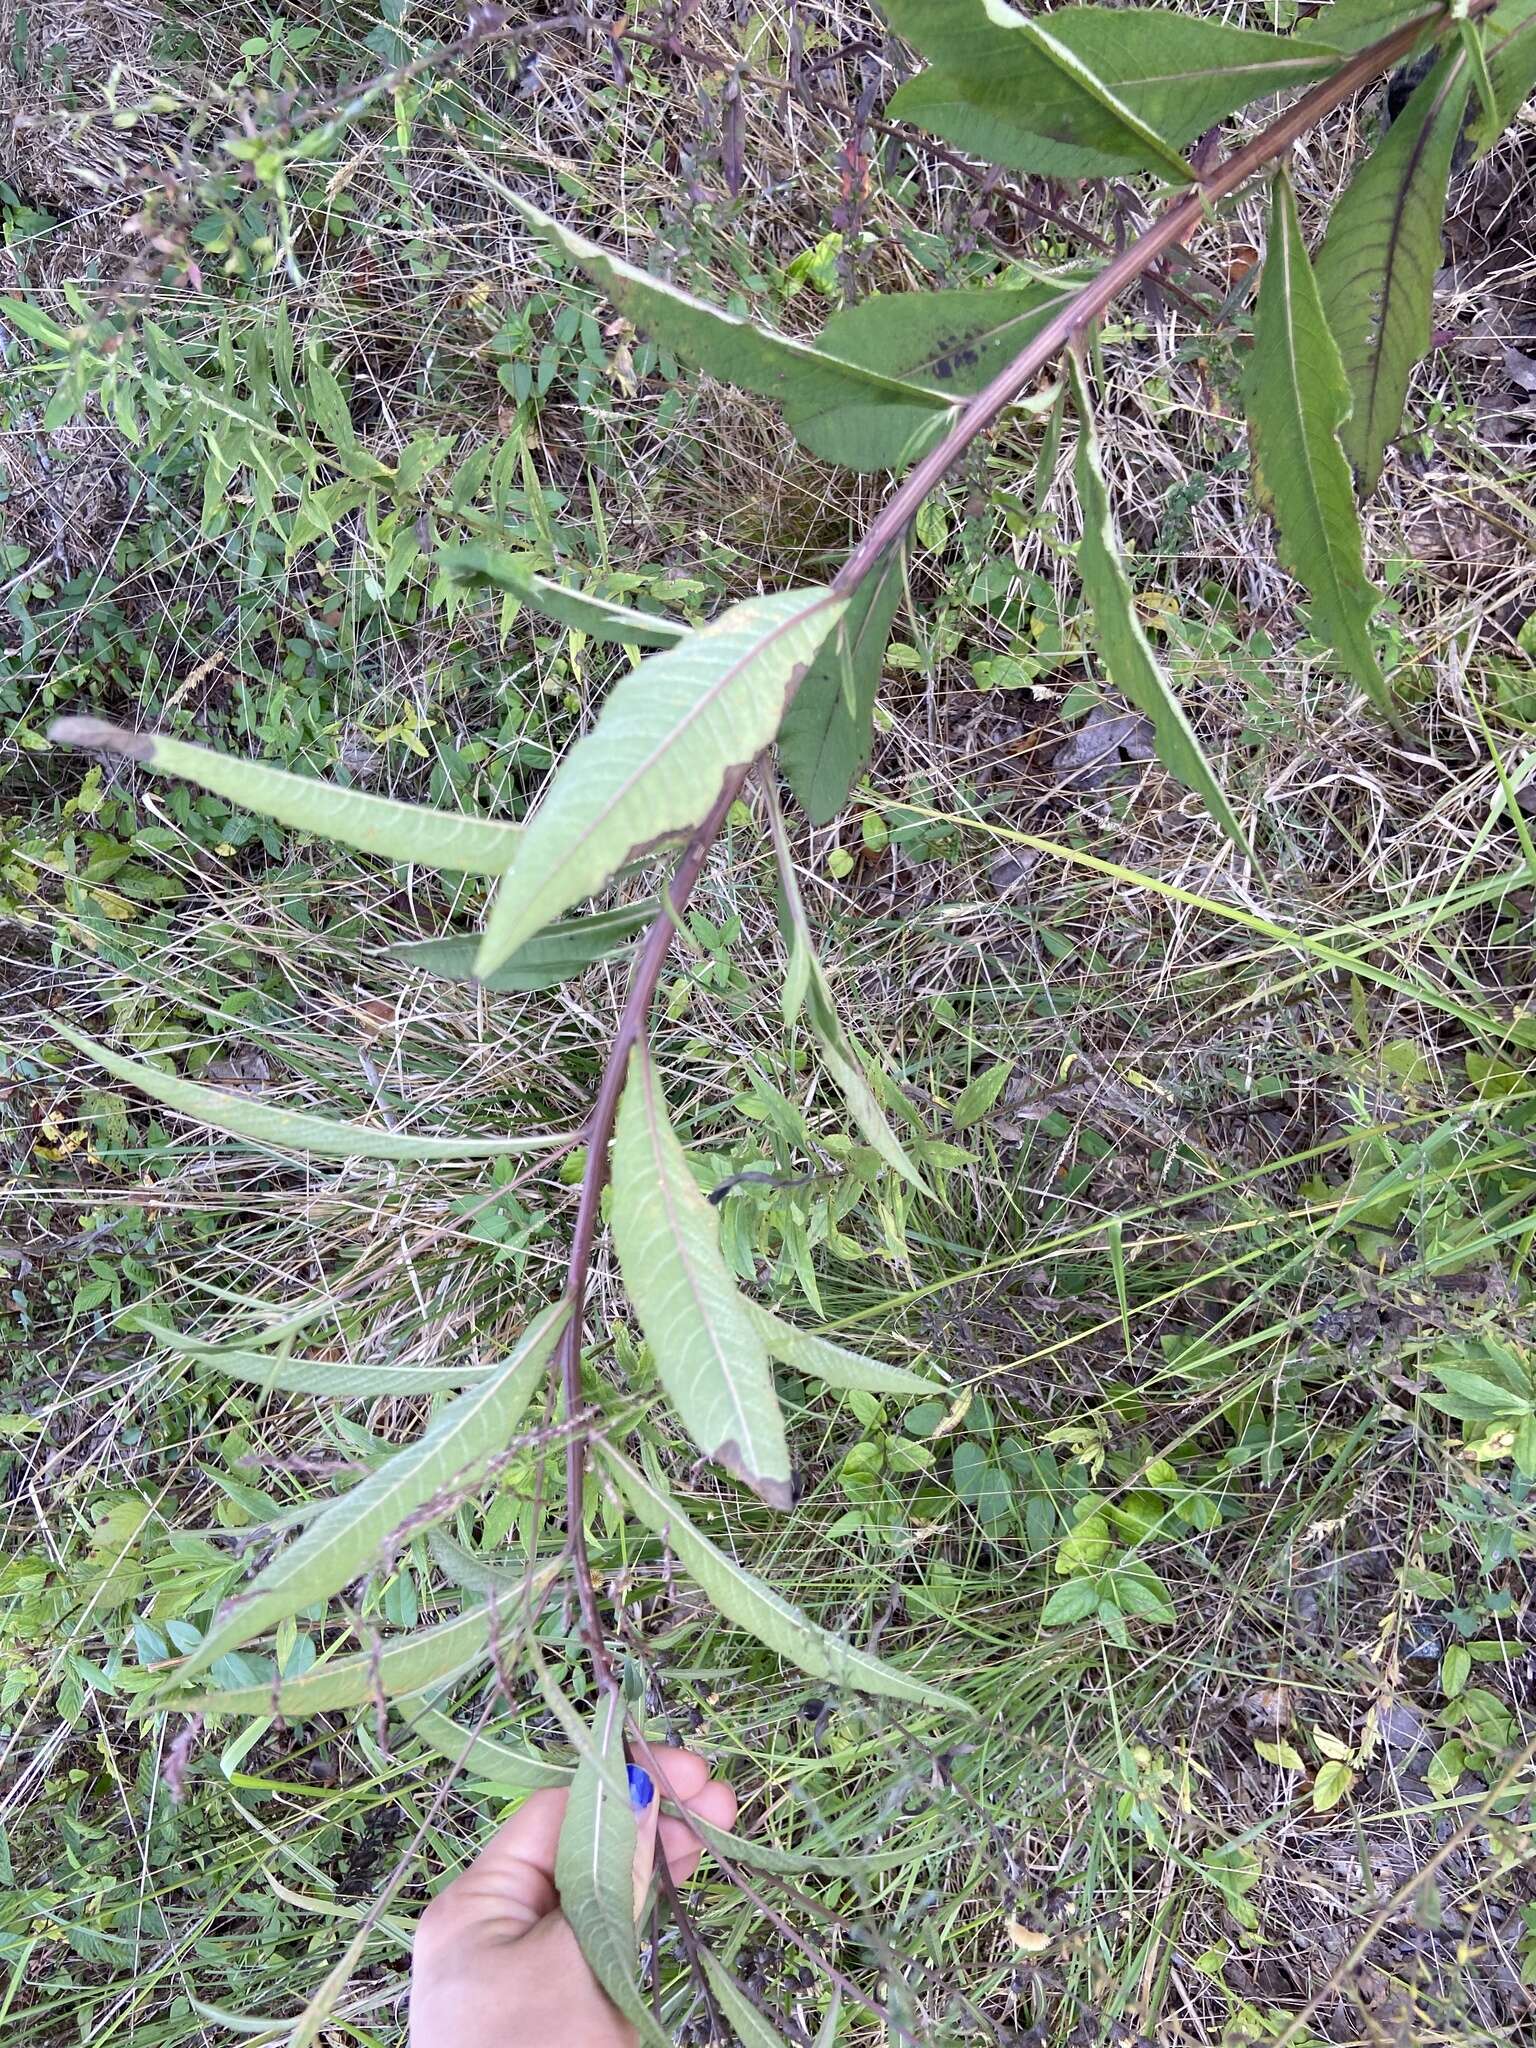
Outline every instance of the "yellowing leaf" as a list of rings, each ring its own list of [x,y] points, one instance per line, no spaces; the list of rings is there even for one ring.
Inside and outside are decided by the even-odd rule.
[[[1313,1784],[1312,1793],[1312,1807],[1315,1812],[1322,1813],[1332,1810],[1348,1795],[1355,1782],[1356,1774],[1345,1762],[1330,1759],[1320,1767]]]

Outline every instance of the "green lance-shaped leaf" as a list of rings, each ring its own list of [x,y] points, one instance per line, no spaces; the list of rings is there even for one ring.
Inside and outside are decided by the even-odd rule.
[[[552,923],[524,943],[483,982],[486,989],[497,993],[542,991],[574,977],[622,947],[659,914],[658,899],[649,898],[637,903]],[[404,965],[446,980],[465,982],[475,979],[474,966],[480,939],[447,937],[400,943],[388,949]]]
[[[874,711],[891,627],[905,589],[905,546],[893,546],[862,580],[837,628],[829,635],[794,696],[779,736],[779,761],[790,788],[813,823],[827,824],[842,808],[854,780],[871,758]]]
[[[796,680],[844,613],[846,601],[816,587],[741,602],[678,646],[653,655],[612,686],[593,731],[580,740],[562,762],[525,832],[515,863],[498,888],[474,968],[485,979],[560,912],[593,892],[628,862],[695,829],[709,814],[731,770],[744,767],[774,738]]]
[[[786,1851],[757,1837],[745,1837],[717,1828],[690,1811],[689,1822],[713,1851],[735,1863],[781,1875],[857,1875],[905,1867],[932,1853],[931,1842],[920,1847],[894,1848],[863,1853],[833,1854],[811,1851]]]
[[[591,1726],[592,1752],[578,1762],[558,1840],[554,1879],[562,1908],[586,1960],[611,2001],[652,2048],[671,2048],[638,1989],[638,1964],[634,1908],[634,1868],[638,1828],[625,1784],[623,1697],[615,1688],[601,1694]]]
[[[591,639],[627,645],[661,648],[677,645],[690,631],[686,624],[593,596],[547,577],[534,566],[531,558],[482,544],[468,544],[444,550],[438,559],[441,570],[451,582],[472,587],[488,586],[512,593],[531,608],[561,624],[584,631]]]
[[[1466,130],[1479,155],[1492,147],[1513,121],[1536,86],[1536,0],[1503,0],[1493,13],[1476,23],[1462,25],[1466,31],[1483,37],[1492,108],[1481,106]]]
[[[890,104],[891,111],[991,162],[1057,177],[1105,177],[1146,169],[1183,183],[1193,177],[1178,151],[1248,101],[1323,77],[1341,61],[1334,53],[1260,31],[1236,28],[1168,8],[1069,7],[1027,17],[999,0],[880,0],[895,30],[932,60],[933,68],[901,87]]]
[[[756,2006],[717,1957],[707,1950],[700,1950],[700,1958],[712,1992],[721,2012],[731,2027],[741,2048],[788,2048],[785,2036]]]
[[[1150,644],[1136,612],[1132,587],[1125,570],[1102,471],[1092,409],[1080,361],[1069,351],[1071,386],[1080,424],[1075,477],[1084,525],[1078,560],[1086,597],[1093,611],[1099,652],[1112,682],[1153,725],[1155,753],[1171,774],[1196,794],[1245,858],[1252,858],[1246,838]]]
[[[1352,396],[1352,411],[1339,432],[1364,492],[1376,486],[1386,448],[1399,432],[1411,372],[1431,342],[1434,275],[1439,264],[1448,179],[1472,77],[1464,54],[1458,51],[1437,64],[1375,147],[1336,206],[1316,262],[1316,280],[1327,323],[1337,343]]]
[[[1388,37],[1415,20],[1422,20],[1427,31],[1445,21],[1444,7],[1421,0],[1326,0],[1317,13],[1294,27],[1290,40],[1294,43],[1325,47],[1344,53],[1353,53]]]
[[[1302,236],[1290,180],[1282,169],[1274,178],[1267,253],[1255,316],[1254,342],[1242,386],[1249,421],[1258,496],[1276,520],[1280,559],[1309,591],[1316,633],[1330,642],[1343,666],[1383,711],[1391,712],[1391,699],[1370,638],[1369,623],[1379,595],[1365,577],[1361,531],[1349,469],[1338,435],[1352,402],[1347,378],[1326,321]]]
[[[612,1150],[612,1225],[621,1273],[665,1389],[683,1425],[702,1451],[745,1480],[768,1504],[785,1509],[792,1503],[791,1471],[783,1424],[765,1344],[718,1248],[718,1219],[700,1191],[669,1120],[659,1077],[643,1046],[635,1048],[617,1115]]]
[[[335,1399],[377,1399],[424,1393],[454,1392],[485,1379],[490,1368],[465,1364],[435,1366],[369,1365],[266,1353],[235,1345],[203,1343],[161,1326],[146,1321],[139,1326],[162,1348],[192,1358],[200,1371],[245,1379],[267,1389]]]
[[[959,410],[954,396],[844,361],[820,345],[797,341],[726,312],[627,263],[510,193],[508,199],[535,229],[577,263],[628,319],[691,365],[728,384],[777,401],[793,434],[810,452],[830,462],[861,470],[896,468],[916,459],[939,441]]]
[[[896,1394],[929,1395],[944,1391],[941,1381],[867,1358],[822,1336],[799,1329],[760,1304],[746,1302],[754,1326],[770,1356],[791,1369],[835,1387]]]
[[[600,1455],[613,1472],[627,1502],[640,1521],[668,1543],[679,1564],[702,1589],[719,1612],[811,1677],[859,1691],[967,1714],[971,1711],[963,1700],[853,1646],[818,1625],[699,1531],[667,1490],[649,1457],[645,1473],[610,1446],[599,1444]]]
[[[575,1765],[552,1760],[536,1750],[519,1748],[468,1730],[447,1715],[429,1706],[408,1704],[400,1710],[410,1729],[435,1753],[489,1784],[515,1790],[529,1790],[570,1784]]]
[[[871,295],[833,314],[820,334],[817,345],[840,357],[877,372],[939,386],[966,397],[979,393],[1080,290],[1082,280],[1037,279],[1018,285]]]
[[[280,1714],[290,1721],[350,1707],[378,1698],[409,1697],[473,1670],[490,1660],[492,1635],[498,1631],[498,1617],[492,1605],[477,1605],[454,1619],[401,1638],[387,1639],[378,1648],[320,1663],[300,1675],[280,1680],[218,1689],[175,1702],[178,1707],[207,1713]],[[500,1631],[505,1634],[505,1610]]]
[[[525,1153],[565,1142],[554,1135],[489,1139],[416,1136],[325,1119],[169,1075],[149,1063],[118,1054],[74,1028],[54,1019],[51,1028],[117,1079],[136,1088],[168,1108],[209,1127],[256,1144],[336,1158],[370,1158],[393,1162],[464,1160]]]
[[[860,1132],[882,1159],[925,1194],[932,1194],[915,1163],[900,1142],[870,1082],[859,1047],[842,1023],[821,963],[812,952],[809,956],[805,995],[806,1017],[821,1049],[821,1057],[837,1085]]]
[[[435,1417],[418,1440],[391,1457],[354,1488],[333,1500],[301,1534],[282,1548],[182,1664],[179,1676],[190,1677],[298,1611],[323,1602],[379,1562],[391,1538],[428,1525],[453,1509],[455,1491],[476,1483],[508,1442],[545,1372],[556,1342],[570,1314],[569,1303],[559,1303],[538,1315],[502,1364],[477,1387],[458,1396]]]
[[[133,732],[92,717],[66,717],[53,721],[48,736],[55,742],[106,751],[192,783],[275,822],[386,858],[459,873],[499,876],[511,865],[521,836],[516,825],[403,803],[223,754],[158,733]]]

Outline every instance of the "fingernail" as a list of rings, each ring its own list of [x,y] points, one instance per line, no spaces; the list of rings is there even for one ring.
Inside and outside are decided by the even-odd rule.
[[[631,1763],[626,1767],[632,1805],[637,1812],[645,1811],[653,1801],[655,1790],[653,1782],[646,1769]]]

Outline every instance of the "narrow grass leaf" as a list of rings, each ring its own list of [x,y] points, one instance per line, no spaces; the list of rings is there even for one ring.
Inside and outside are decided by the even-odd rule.
[[[681,1422],[700,1449],[746,1481],[770,1505],[787,1509],[792,1503],[790,1464],[781,1415],[763,1338],[718,1248],[718,1218],[700,1191],[668,1117],[658,1074],[643,1046],[634,1050],[616,1121],[612,1150],[612,1225],[621,1273],[664,1386]]]
[[[892,623],[905,591],[906,548],[903,544],[888,551],[861,582],[841,620],[823,644],[795,694],[779,735],[779,761],[788,784],[813,824],[827,824],[842,809],[854,781],[867,764],[872,750],[873,718]]]
[[[1328,327],[1303,239],[1290,179],[1283,169],[1274,177],[1267,252],[1255,316],[1254,343],[1242,383],[1259,498],[1275,519],[1281,560],[1309,591],[1316,633],[1330,642],[1345,669],[1381,710],[1391,713],[1391,699],[1370,638],[1369,622],[1380,595],[1365,577],[1361,529],[1349,468],[1338,434],[1353,401],[1339,352]]]
[[[787,2048],[786,2036],[765,2017],[721,1962],[708,1949],[700,1949],[700,1958],[714,1997],[723,2015],[734,2031],[741,2048]]]
[[[133,732],[90,716],[55,719],[48,730],[53,742],[105,751],[188,782],[274,821],[383,858],[459,873],[499,877],[511,864],[520,840],[519,826],[405,803],[344,787],[324,779],[301,776],[151,732]]]
[[[519,1791],[569,1785],[574,1777],[575,1765],[550,1760],[538,1751],[516,1747],[466,1729],[449,1716],[429,1706],[407,1703],[400,1712],[413,1733],[434,1753],[463,1768],[484,1783]]]
[[[1056,177],[1107,177],[1147,169],[1181,183],[1192,178],[1179,149],[1247,102],[1325,76],[1341,61],[1334,52],[1166,8],[1065,7],[1047,15],[1024,15],[1000,0],[880,0],[892,27],[931,60],[934,67],[901,87],[889,105],[893,117],[912,121],[988,161]]]
[[[583,1754],[577,1765],[557,1844],[555,1879],[561,1907],[587,1963],[618,2010],[653,2048],[671,2048],[640,1992],[634,1908],[634,1867],[638,1831],[630,1799],[612,1781],[625,1781],[623,1696],[616,1688],[602,1693],[591,1726],[593,1754]]]
[[[771,1357],[807,1377],[817,1379],[830,1386],[896,1394],[929,1395],[943,1390],[941,1381],[871,1359],[819,1335],[798,1329],[761,1304],[746,1302],[751,1321]]]
[[[1070,376],[1079,425],[1075,478],[1084,526],[1078,559],[1086,597],[1093,611],[1099,650],[1112,683],[1152,722],[1156,755],[1173,776],[1201,797],[1212,816],[1246,859],[1253,858],[1244,834],[1166,676],[1156,658],[1135,610],[1134,594],[1124,566],[1102,470],[1092,410],[1080,361],[1069,351]]]
[[[562,762],[524,834],[517,860],[498,888],[474,971],[485,979],[563,910],[592,893],[631,859],[689,833],[706,818],[731,770],[749,764],[775,737],[793,686],[844,613],[846,601],[814,587],[741,602],[675,648],[653,655],[612,687],[593,731],[580,740]]]
[[[843,361],[820,346],[794,340],[720,309],[625,262],[514,195],[506,195],[528,224],[575,261],[624,315],[687,362],[726,383],[781,403],[789,429],[808,450],[828,461],[860,470],[898,468],[916,459],[939,440],[959,409],[951,395]]]
[[[442,551],[437,564],[450,582],[474,588],[487,586],[512,593],[531,608],[558,623],[581,630],[597,641],[663,649],[680,643],[690,630],[686,624],[590,595],[547,576],[534,567],[530,558],[484,544],[470,543]]]
[[[636,1517],[667,1543],[682,1567],[703,1590],[720,1613],[808,1675],[847,1688],[968,1715],[972,1712],[963,1700],[853,1646],[813,1622],[756,1575],[745,1569],[697,1529],[667,1490],[650,1459],[645,1473],[610,1446],[598,1446]]]
[[[1326,321],[1336,341],[1352,395],[1352,409],[1339,434],[1364,492],[1373,489],[1379,477],[1386,449],[1399,432],[1411,372],[1431,343],[1434,276],[1439,264],[1449,176],[1472,78],[1464,52],[1458,50],[1439,61],[1356,173],[1334,210],[1314,270]]]
[[[205,1126],[265,1146],[338,1158],[369,1158],[392,1162],[462,1160],[522,1154],[565,1142],[554,1135],[488,1139],[419,1136],[370,1128],[283,1109],[262,1101],[167,1074],[150,1063],[118,1054],[56,1018],[50,1027],[115,1078],[138,1089],[162,1105]]]
[[[541,991],[573,978],[625,945],[658,915],[658,900],[652,899],[585,916],[556,921],[528,940],[483,982],[492,993]],[[474,966],[480,943],[478,938],[447,937],[399,943],[388,950],[404,965],[446,980],[465,982],[475,979]]]
[[[488,1378],[441,1410],[416,1442],[395,1453],[358,1485],[331,1501],[311,1524],[268,1563],[180,1667],[178,1675],[187,1679],[302,1609],[318,1605],[382,1561],[387,1546],[452,1511],[457,1491],[477,1483],[507,1444],[541,1379],[570,1312],[569,1302],[552,1305],[536,1317],[504,1361]]]

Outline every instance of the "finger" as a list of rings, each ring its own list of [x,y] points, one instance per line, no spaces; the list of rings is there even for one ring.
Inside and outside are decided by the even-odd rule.
[[[440,1895],[444,1903],[452,1899],[468,1914],[493,1913],[504,1922],[507,1938],[518,1938],[557,1906],[554,1873],[559,1835],[569,1794],[563,1788],[532,1791],[514,1815],[499,1830],[469,1869]]]
[[[629,1764],[628,1771],[631,1805],[634,1812],[637,1838],[633,1869],[635,1918],[639,1919],[650,1885],[653,1871],[660,1807],[654,1782],[649,1772],[638,1764]]]
[[[666,1816],[660,1822],[659,1839],[669,1872],[675,1882],[682,1882],[692,1875],[706,1850],[685,1818]],[[731,1787],[722,1780],[711,1780],[700,1786],[688,1800],[678,1803],[716,1828],[729,1829],[737,1816],[737,1798]]]

